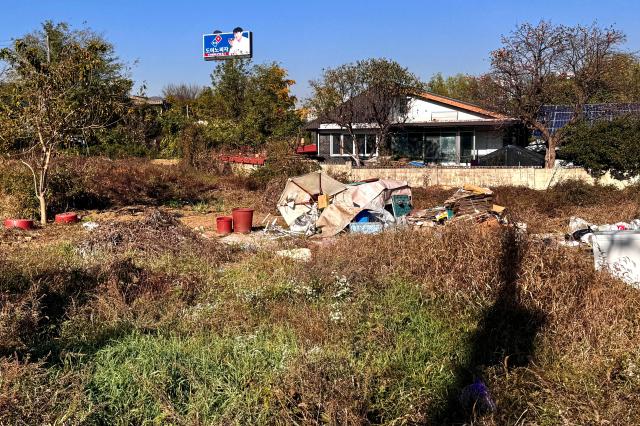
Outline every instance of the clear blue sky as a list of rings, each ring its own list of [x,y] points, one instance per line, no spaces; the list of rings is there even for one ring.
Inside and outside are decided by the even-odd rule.
[[[137,83],[146,81],[149,95],[157,95],[168,82],[209,84],[214,62],[203,62],[201,35],[217,28],[228,32],[238,25],[254,33],[254,62],[277,61],[289,71],[290,77],[298,81],[293,92],[300,97],[308,96],[308,80],[317,77],[323,68],[370,57],[393,58],[426,80],[438,70],[444,74],[485,72],[488,67],[488,52],[499,45],[499,35],[509,32],[518,23],[548,19],[561,24],[590,23],[596,19],[602,25],[614,24],[628,35],[626,48],[640,52],[640,2],[636,0],[618,1],[564,0],[494,1],[450,0],[430,1],[324,0],[271,1],[245,0],[210,1],[148,0],[1,0],[0,5],[0,46],[6,46],[9,40],[37,28],[43,20],[65,21],[79,28],[84,23],[113,42],[122,61],[133,64],[132,76]]]

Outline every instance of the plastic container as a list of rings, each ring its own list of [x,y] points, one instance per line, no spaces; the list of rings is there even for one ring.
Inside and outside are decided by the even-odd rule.
[[[216,218],[216,229],[217,233],[221,235],[225,235],[230,234],[233,230],[233,221],[231,216],[221,216]]]
[[[358,223],[366,223],[370,222],[370,216],[368,211],[364,210],[363,210],[355,216],[354,221]]]
[[[13,228],[17,228],[25,230],[29,230],[33,228],[33,220],[29,219],[5,219],[4,224],[5,228],[9,229]]]
[[[79,217],[77,213],[73,212],[68,212],[64,213],[58,214],[55,217],[55,221],[56,223],[65,224],[69,224],[76,223],[79,221]]]
[[[233,231],[237,233],[250,233],[252,228],[253,214],[254,210],[249,208],[237,208],[232,210],[233,227]]]
[[[352,222],[349,226],[351,233],[369,234],[373,234],[378,233],[383,231],[384,227],[383,223],[377,222],[362,222],[364,223],[356,222]]]

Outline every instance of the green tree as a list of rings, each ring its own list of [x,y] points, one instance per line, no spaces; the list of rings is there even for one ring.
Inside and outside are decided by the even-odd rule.
[[[287,71],[275,63],[251,66],[248,60],[231,59],[219,64],[212,74],[212,87],[203,90],[194,107],[194,117],[204,122],[205,133],[213,145],[249,146],[261,147],[271,138],[284,138],[296,135],[301,124],[300,118],[295,107],[296,99],[291,93],[291,87],[296,83],[287,77]]]
[[[431,78],[426,85],[427,90],[435,94],[473,103],[484,103],[480,96],[480,87],[481,81],[478,77],[466,74],[456,74],[445,78],[441,73],[436,73]]]
[[[559,153],[562,158],[585,168],[593,175],[598,177],[608,172],[617,179],[625,179],[640,176],[640,116],[622,116],[609,121],[603,120],[592,123],[582,120],[566,128],[566,139]]]
[[[2,140],[24,140],[20,160],[32,171],[35,193],[40,205],[40,219],[42,224],[46,224],[47,216],[46,209],[49,175],[53,159],[61,148],[65,148],[85,139],[94,132],[112,123],[128,104],[128,93],[131,88],[131,81],[123,75],[123,65],[116,60],[113,47],[101,37],[88,29],[72,30],[64,23],[55,24],[49,21],[42,24],[42,30],[28,34],[14,41],[12,47],[1,49],[0,57],[7,65],[7,71],[3,78],[3,84],[10,84],[12,103],[4,106],[0,112],[0,132],[4,133]]]

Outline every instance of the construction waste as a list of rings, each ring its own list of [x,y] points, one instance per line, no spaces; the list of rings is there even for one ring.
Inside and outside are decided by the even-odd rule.
[[[493,193],[490,189],[473,185],[465,185],[445,201],[443,206],[413,211],[406,218],[408,224],[419,227],[430,227],[448,222],[465,221],[472,221],[478,223],[486,222],[489,224],[505,224],[506,220],[503,215],[505,208],[493,203]]]
[[[506,208],[493,204],[493,193],[490,189],[471,185],[466,185],[445,201],[444,205],[429,209],[413,210],[411,190],[406,181],[375,179],[347,184],[341,183],[322,172],[315,172],[289,179],[277,203],[277,207],[290,230],[283,230],[273,223],[267,225],[265,232],[284,234],[314,235],[324,237],[335,235],[346,229],[353,233],[377,233],[392,227],[429,227],[456,221],[470,221],[497,225],[506,221],[502,214]]]

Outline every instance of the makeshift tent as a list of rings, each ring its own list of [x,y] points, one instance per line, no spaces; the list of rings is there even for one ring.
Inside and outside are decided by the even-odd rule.
[[[347,185],[342,184],[321,172],[315,172],[309,174],[289,179],[278,202],[278,209],[291,229],[305,223],[306,218],[313,219],[314,205],[320,194],[328,195],[330,199],[329,204],[322,212],[315,224],[323,236],[335,235],[342,230],[363,210],[381,211],[390,203],[393,195],[406,195],[411,196],[411,189],[406,182],[390,180],[378,180]],[[384,217],[381,213],[378,217]]]
[[[318,195],[325,194],[329,196],[333,196],[347,189],[346,185],[343,184],[320,171],[288,179],[287,183],[277,203],[277,207],[287,224],[291,226],[297,218],[310,212],[313,204],[317,199]]]

